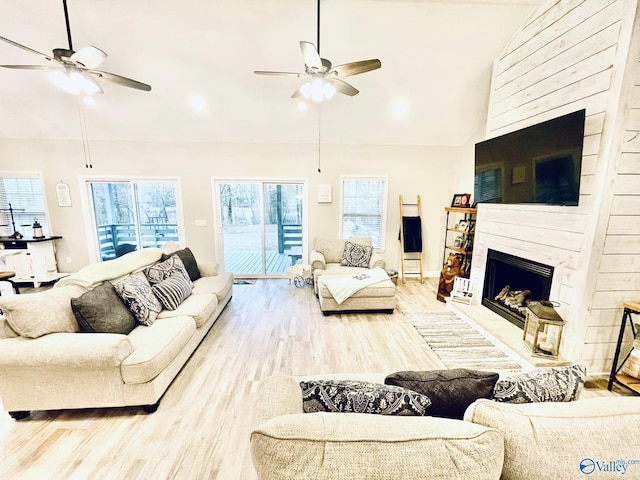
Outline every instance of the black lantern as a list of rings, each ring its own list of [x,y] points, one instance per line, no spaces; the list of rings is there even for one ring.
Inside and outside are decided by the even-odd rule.
[[[42,226],[38,221],[37,219],[34,219],[34,224],[32,225],[33,231],[33,238],[36,239],[44,238],[44,236]]]

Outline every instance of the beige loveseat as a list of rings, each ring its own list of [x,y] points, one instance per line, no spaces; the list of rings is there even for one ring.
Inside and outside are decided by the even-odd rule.
[[[358,413],[303,413],[299,379],[288,376],[276,376],[265,379],[260,386],[251,435],[252,458],[259,480],[360,478],[375,479],[480,479],[527,480],[547,478],[556,480],[581,478],[595,472],[592,478],[620,478],[620,472],[606,472],[616,460],[633,461],[639,459],[640,398],[628,397],[582,399],[566,403],[552,402],[515,405],[483,399],[477,400],[466,409],[464,421],[449,418],[389,416]],[[627,464],[626,478],[640,478],[640,464]],[[384,376],[361,376],[356,377],[369,381],[384,382]]]
[[[109,281],[113,283],[156,263],[174,251],[151,248],[133,252],[116,259],[88,266],[61,281],[52,289],[37,293],[0,297],[0,308],[4,309],[6,317],[0,317],[0,396],[4,409],[17,419],[27,416],[33,410],[90,408],[143,405],[148,412],[154,412],[162,395],[217,319],[232,296],[233,274],[218,271],[216,263],[196,263],[202,277],[192,282],[192,293],[174,310],[163,309],[151,325],[133,324],[130,333],[78,333],[79,326],[71,306],[71,300]]]
[[[371,239],[368,237],[345,239],[333,239],[314,237],[310,259],[311,271],[314,281],[314,292],[318,295],[318,280],[320,276],[325,275],[357,274],[377,266],[385,268],[386,264],[384,259],[377,253],[372,251],[369,263],[366,268],[362,267],[345,266],[341,264],[344,257],[345,247],[345,241],[371,247]]]

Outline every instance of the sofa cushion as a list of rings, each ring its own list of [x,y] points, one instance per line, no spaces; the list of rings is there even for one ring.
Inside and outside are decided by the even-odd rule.
[[[507,404],[482,399],[473,403],[465,413],[465,420],[499,430],[504,438],[505,452],[502,480],[520,480],[542,478],[562,480],[573,480],[579,478],[590,478],[591,472],[593,478],[640,478],[640,465],[627,465],[626,475],[621,475],[623,471],[601,471],[604,465],[611,466],[614,459],[638,459],[638,426],[640,422],[640,399],[632,397],[603,397],[584,399],[570,403],[559,403]],[[595,461],[600,462],[600,467],[596,466]]]
[[[151,325],[155,320],[158,314],[162,310],[162,306],[154,294],[144,272],[136,272],[113,284],[115,290],[135,317],[138,322],[144,325]]]
[[[336,239],[334,238],[330,239],[315,237],[313,244],[313,249],[323,254],[325,258],[326,263],[339,263],[342,261],[345,245],[345,239]],[[364,245],[371,245],[371,241],[369,237],[364,237],[360,238],[354,238],[348,239],[353,243]]]
[[[180,273],[174,272],[173,274],[160,282],[152,286],[152,290],[154,294],[160,301],[164,307],[169,310],[174,310],[192,293],[191,282]]]
[[[578,399],[586,378],[586,368],[581,365],[571,365],[573,366],[538,369],[499,379],[494,388],[492,399],[499,402],[516,403],[547,402],[568,402]]]
[[[303,411],[307,413],[320,412],[365,413],[387,415],[427,415],[426,411],[431,402],[429,398],[416,392],[399,387],[356,380],[313,380],[299,382],[302,390]]]
[[[344,266],[368,268],[373,251],[372,247],[369,245],[365,245],[354,243],[350,241],[345,241],[345,245],[342,258],[340,264]]]
[[[453,479],[495,480],[500,477],[504,449],[502,437],[496,430],[457,420],[429,417],[396,417],[376,415],[320,413],[309,414],[301,413],[275,417],[259,425],[251,432],[251,450],[253,462],[259,478],[279,480],[322,479],[422,479]]]
[[[168,319],[159,319],[149,326],[139,326],[127,336],[133,347],[133,352],[122,363],[121,371],[124,382],[128,384],[137,384],[149,382],[162,372],[183,350],[185,346],[194,335],[196,328],[194,320],[186,316],[181,316]]]
[[[173,252],[173,255],[177,255],[181,260],[188,274],[191,281],[193,282],[201,277],[201,273],[199,269],[195,258],[190,248],[186,247],[186,248]],[[171,257],[172,254],[163,254],[160,261],[164,261]]]
[[[190,285],[191,281],[182,261],[177,255],[172,255],[168,259],[156,263],[144,269],[144,274],[147,278],[148,282],[152,285],[159,283],[174,274],[178,274],[183,276]]]
[[[194,282],[193,283],[193,294],[207,293],[211,293],[215,294],[219,302],[226,298],[230,293],[233,287],[233,282],[234,278],[232,273],[228,272],[221,272],[217,275],[213,276],[204,276]]]
[[[113,286],[108,280],[76,298],[71,298],[71,307],[81,332],[94,333],[114,333],[129,334],[136,326],[136,320],[131,312],[116,292]]]
[[[431,404],[427,413],[432,416],[462,419],[466,408],[478,398],[489,398],[499,377],[499,373],[462,369],[451,369],[449,370],[414,371],[403,371],[394,373],[386,377],[385,384],[395,385],[421,393],[431,399]]]
[[[74,333],[78,331],[78,324],[71,308],[70,299],[82,294],[86,290],[80,286],[68,285],[67,286],[35,293],[15,295],[0,296],[0,308],[4,313],[11,329],[21,336],[28,338],[35,338],[52,333]]]
[[[204,294],[193,294],[186,299],[180,306],[174,310],[163,310],[158,316],[159,319],[172,318],[183,316],[187,316],[192,317],[196,324],[197,329],[204,325],[215,311],[218,305],[217,297],[214,294],[206,293]]]

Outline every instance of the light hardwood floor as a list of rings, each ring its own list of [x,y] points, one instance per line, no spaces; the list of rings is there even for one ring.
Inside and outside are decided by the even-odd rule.
[[[0,479],[190,479],[251,480],[255,479],[249,453],[249,431],[253,405],[257,401],[256,388],[261,379],[274,374],[387,373],[402,370],[442,368],[442,364],[400,312],[446,309],[443,304],[435,300],[435,282],[408,282],[397,289],[398,309],[392,314],[323,316],[311,288],[296,288],[286,280],[259,280],[253,285],[235,285],[233,299],[164,396],[157,411],[149,416],[138,408],[95,409],[69,411],[38,411],[19,423],[0,411]],[[591,382],[585,396],[610,395],[604,381]]]

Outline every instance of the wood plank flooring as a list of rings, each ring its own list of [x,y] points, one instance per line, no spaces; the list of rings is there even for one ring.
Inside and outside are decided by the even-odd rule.
[[[259,280],[253,285],[234,285],[233,299],[164,396],[157,412],[148,415],[138,408],[92,409],[68,411],[38,411],[19,423],[0,411],[0,479],[188,479],[255,480],[249,453],[249,428],[258,382],[272,374],[389,373],[397,370],[442,368],[442,364],[398,310],[392,315],[349,315],[323,316],[311,288],[296,288],[286,279]],[[411,281],[397,287],[398,309],[405,312],[444,309],[444,305],[435,300],[435,283]],[[606,382],[599,380],[585,396],[611,395],[606,389]]]

